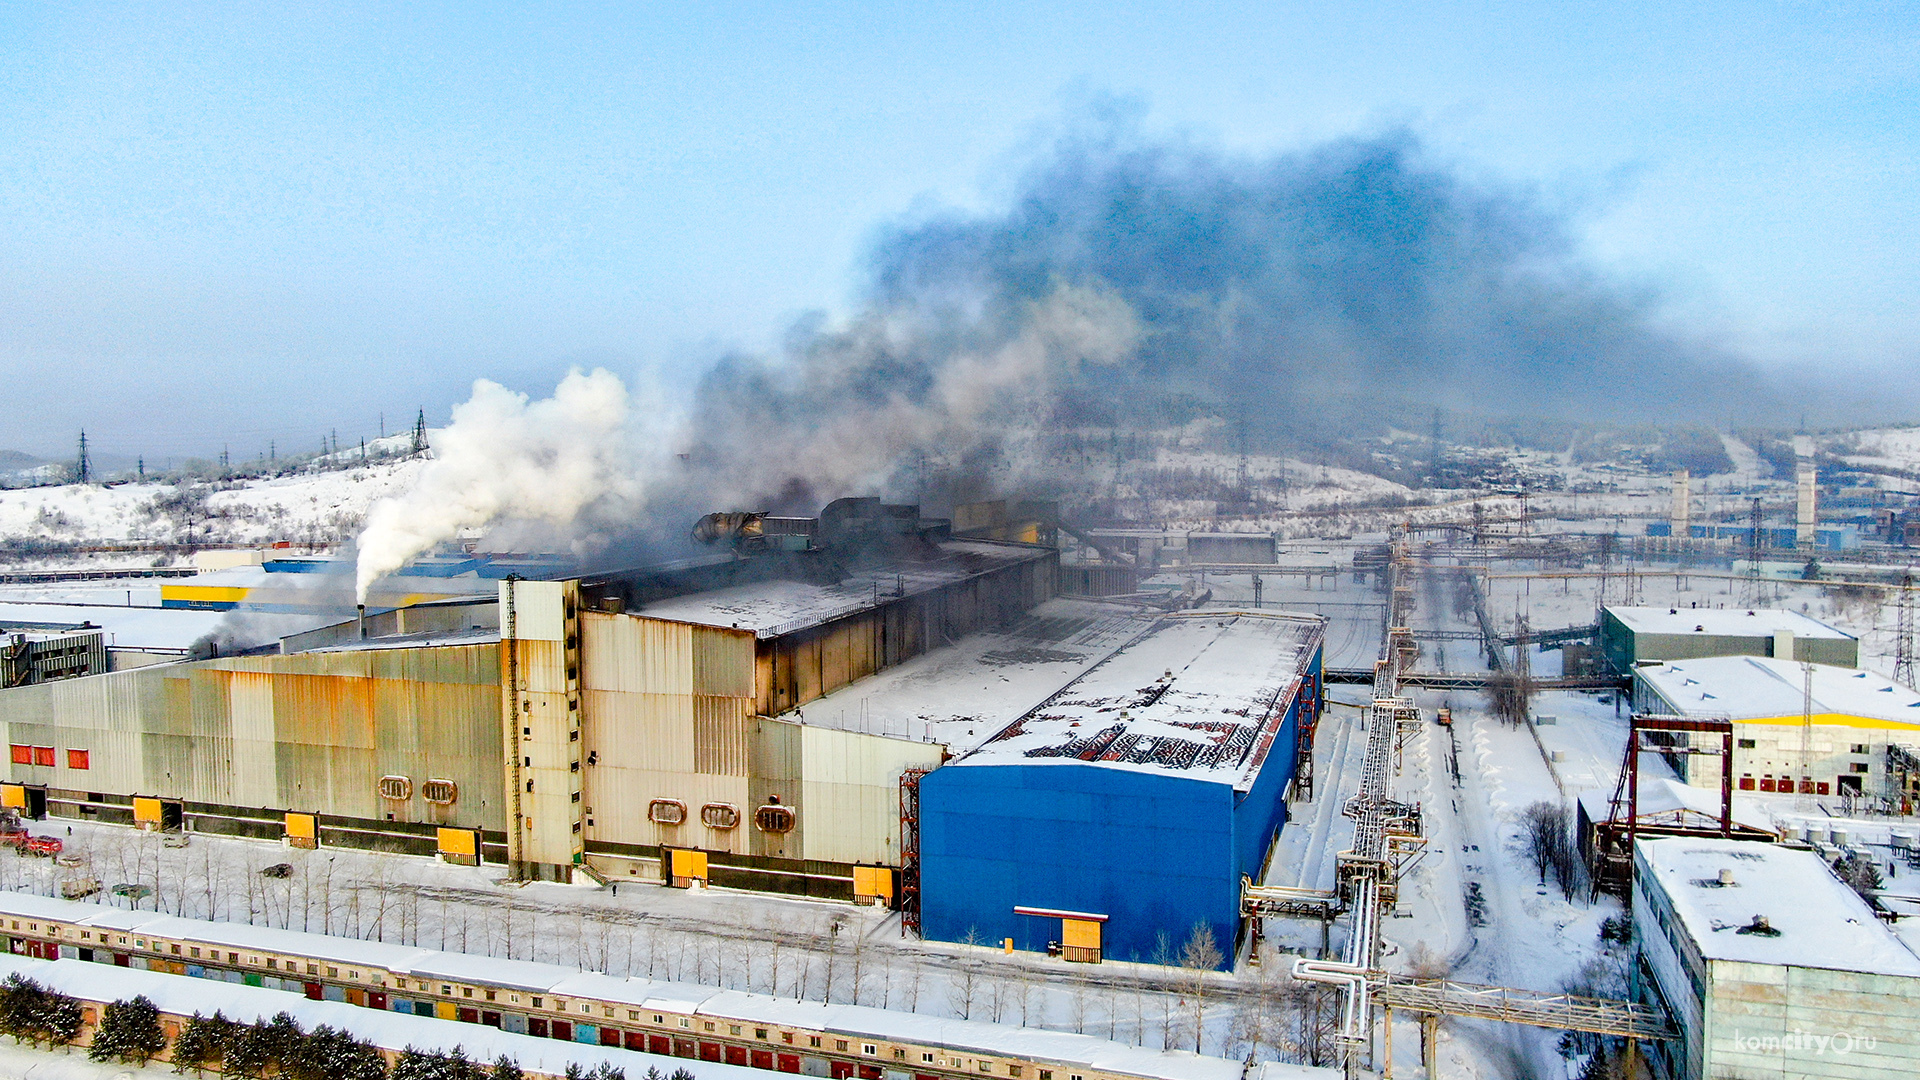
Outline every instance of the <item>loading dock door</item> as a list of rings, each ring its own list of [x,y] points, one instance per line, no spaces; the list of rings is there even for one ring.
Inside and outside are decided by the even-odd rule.
[[[317,826],[317,815],[308,813],[288,812],[285,816],[285,837],[290,847],[308,849],[316,848],[318,843]]]
[[[691,888],[696,880],[703,886],[708,880],[708,861],[706,852],[681,849],[668,848],[669,885],[679,888]]]
[[[1109,918],[1103,914],[1057,909],[1030,907],[1014,907],[1015,915],[1061,920],[1061,935],[1059,941],[1062,958],[1073,962],[1096,963],[1101,962],[1102,926]]]
[[[1075,962],[1098,963],[1101,959],[1101,922],[1092,920],[1064,918],[1061,938],[1063,959]]]
[[[438,852],[444,861],[462,865],[475,866],[479,865],[479,831],[475,829],[442,827],[437,830]]]

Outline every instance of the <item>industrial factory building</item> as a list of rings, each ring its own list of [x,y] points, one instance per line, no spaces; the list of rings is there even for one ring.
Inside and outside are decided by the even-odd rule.
[[[1321,672],[1324,622],[1320,617],[1263,613],[1191,613],[1168,617],[973,750],[920,780],[918,800],[923,933],[932,939],[1000,942],[1035,951],[1058,947],[1069,960],[1152,959],[1164,934],[1176,951],[1197,924],[1209,928],[1224,955],[1234,953],[1242,874],[1260,879],[1264,860],[1285,818],[1285,798],[1300,749],[1324,706]]]
[[[1766,843],[1677,837],[1637,842],[1631,924],[1637,963],[1631,969],[1635,995],[1674,1017],[1680,1038],[1645,1042],[1654,1074],[1664,1080],[1711,1080],[1724,1077],[1793,1077],[1856,1080],[1910,1078],[1920,1071],[1912,1033],[1920,1028],[1920,960],[1813,851]]]
[[[31,811],[164,828],[178,827],[507,862],[525,876],[566,880],[582,866],[606,876],[652,875],[831,896],[889,895],[899,858],[899,779],[904,770],[938,765],[942,750],[931,743],[822,728],[775,716],[935,645],[1014,620],[1055,593],[1058,553],[1046,546],[948,537],[945,525],[875,500],[843,500],[816,519],[735,522],[733,551],[682,564],[586,578],[488,581],[492,600],[467,596],[375,613],[284,639],[282,653],[181,662],[16,688],[0,694],[0,722],[14,751],[0,801]],[[798,541],[756,542],[779,529]]]
[[[1734,722],[1733,788],[1739,791],[1795,793],[1797,783],[1817,795],[1851,795],[1897,802],[1915,797],[1913,761],[1920,743],[1920,694],[1877,674],[1849,668],[1747,656],[1725,656],[1640,666],[1634,670],[1634,710],[1643,714]],[[1716,754],[1670,754],[1672,765],[1689,784],[1717,789],[1721,782],[1720,759]],[[1720,735],[1670,733],[1671,740],[1692,739],[1701,750],[1718,749]]]
[[[1616,671],[1626,672],[1643,663],[1727,656],[1756,656],[1850,667],[1858,664],[1858,641],[1852,635],[1805,615],[1780,609],[1726,609],[1612,606],[1602,609],[1600,632],[1602,650]]]

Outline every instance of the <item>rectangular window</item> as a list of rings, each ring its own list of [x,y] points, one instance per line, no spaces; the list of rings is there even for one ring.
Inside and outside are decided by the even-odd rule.
[[[654,1014],[651,1021],[657,1025],[664,1024],[664,1019],[662,1014]]]
[[[495,990],[490,989],[485,991],[485,1000],[490,1001],[495,1001],[497,998],[497,994]]]
[[[714,1022],[709,1021],[703,1023],[704,1030],[708,1032],[713,1032],[716,1030],[716,1026]]]
[[[542,1007],[543,997],[535,996],[531,998],[531,1007],[538,1008]]]
[[[1867,755],[1870,751],[1868,744],[1852,744],[1850,747],[1850,753],[1856,755]]]
[[[809,1043],[812,1048],[819,1048],[822,1044],[821,1037],[817,1036],[809,1036]]]
[[[201,955],[201,951],[198,946],[189,948],[189,955],[194,958],[199,958]]]
[[[53,767],[55,763],[55,748],[50,746],[45,747],[35,746],[33,749],[35,766]]]
[[[768,1038],[768,1030],[763,1028],[755,1028],[755,1036],[757,1039],[764,1040]]]
[[[10,744],[12,764],[32,765],[32,746],[19,744]]]
[[[921,1057],[923,1063],[932,1063],[934,1060],[934,1054],[927,1052],[922,1052]]]
[[[181,946],[178,944],[173,944],[171,947],[171,953],[178,956],[181,952]]]
[[[88,770],[90,766],[90,754],[88,750],[80,749],[68,749],[66,753],[67,759],[67,767],[71,770]]]
[[[875,1044],[862,1044],[862,1053],[868,1055],[873,1055],[877,1053],[877,1048]]]
[[[847,1040],[835,1040],[835,1050],[843,1052],[849,1049],[849,1044]]]
[[[1870,772],[1870,766],[1866,763],[1851,763],[1851,772],[1858,774]]]
[[[742,1034],[742,1029],[740,1025],[730,1025],[729,1033],[734,1036],[738,1036]]]
[[[1756,748],[1756,740],[1748,738],[1737,739],[1737,746],[1741,749],[1752,749]]]

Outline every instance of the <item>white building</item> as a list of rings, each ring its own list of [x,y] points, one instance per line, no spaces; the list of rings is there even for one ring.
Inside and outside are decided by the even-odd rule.
[[[1920,747],[1920,694],[1877,674],[1855,669],[1750,656],[1725,656],[1676,661],[1636,668],[1633,704],[1636,712],[1699,719],[1730,719],[1735,723],[1734,787],[1740,791],[1793,793],[1797,777],[1810,784],[1814,795],[1850,794],[1897,800],[1906,797],[1887,747]],[[1689,784],[1716,788],[1720,782],[1720,758],[1710,755],[1674,756],[1674,765]],[[1717,749],[1720,736],[1694,733],[1694,747]],[[1807,668],[1811,667],[1811,726],[1808,730]]]
[[[1763,843],[1675,837],[1638,842],[1632,903],[1638,996],[1668,1009],[1682,1038],[1648,1047],[1655,1075],[1671,1080],[1755,1080],[1759,1078],[1911,1078],[1920,1074],[1920,959],[1811,851]]]

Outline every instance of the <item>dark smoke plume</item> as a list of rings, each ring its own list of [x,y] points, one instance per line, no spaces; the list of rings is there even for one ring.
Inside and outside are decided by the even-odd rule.
[[[1336,142],[1302,153],[1255,159],[1133,137],[1119,124],[1067,136],[1028,172],[1004,214],[941,216],[892,229],[874,246],[867,299],[844,324],[814,318],[793,328],[779,357],[728,356],[706,374],[675,435],[659,431],[662,409],[630,406],[623,386],[606,372],[571,376],[553,401],[482,408],[481,386],[443,443],[491,448],[434,462],[433,483],[375,514],[378,534],[363,538],[362,583],[464,527],[519,513],[572,529],[609,560],[661,554],[685,544],[686,523],[715,508],[811,513],[833,497],[869,493],[941,504],[995,495],[1068,493],[1074,483],[1063,445],[1210,417],[1231,422],[1245,448],[1335,448],[1394,429],[1423,432],[1437,405],[1457,417],[1544,417],[1603,424],[1727,423],[1776,411],[1785,390],[1769,390],[1751,364],[1660,329],[1656,297],[1609,280],[1582,260],[1565,221],[1525,193],[1470,181],[1428,159],[1408,133]]]
[[[1019,460],[1034,434],[1074,427],[1128,426],[1205,413],[1236,418],[1270,446],[1327,438],[1329,427],[1382,431],[1402,409],[1401,429],[1421,431],[1435,404],[1457,412],[1664,423],[1747,414],[1769,403],[1752,367],[1656,328],[1653,298],[1608,281],[1581,261],[1564,222],[1522,194],[1475,184],[1424,160],[1418,141],[1404,133],[1333,143],[1305,153],[1254,160],[1102,133],[1066,139],[1028,175],[1009,211],[993,217],[952,215],[893,230],[876,247],[868,309],[848,327],[799,326],[779,362],[736,356],[718,365],[699,390],[691,460],[709,475],[747,484],[738,496],[777,501],[782,490],[805,502],[844,493],[848,480],[897,481],[926,453]],[[1020,379],[982,388],[973,413],[955,417],[944,401],[990,356],[1057,315],[1064,299],[1106,319],[1106,352],[1055,339],[1052,359],[1022,367]],[[752,453],[722,434],[752,432]]]

